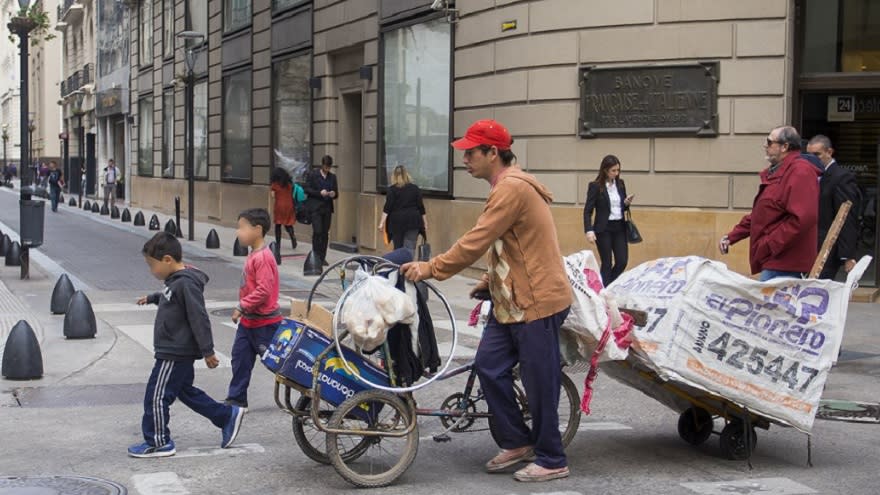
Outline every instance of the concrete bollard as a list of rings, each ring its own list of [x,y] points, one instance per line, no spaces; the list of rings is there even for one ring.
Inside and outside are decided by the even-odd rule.
[[[153,214],[150,220],[148,229],[152,231],[156,231],[160,230],[160,226],[158,218],[156,214]]]
[[[13,241],[9,246],[5,255],[5,266],[21,266],[21,248],[19,242]]]
[[[173,219],[169,219],[166,223],[164,227],[164,231],[172,235],[177,236],[177,232],[178,230],[176,225]]]
[[[94,213],[99,213],[101,210],[99,205],[97,201],[91,204],[91,212]]]
[[[83,204],[83,209],[87,211],[90,211],[91,209],[91,203],[89,200],[85,200]]]
[[[75,292],[71,299],[65,315],[63,330],[64,336],[69,339],[75,339],[94,338],[96,334],[96,318],[93,309],[89,300],[81,290]]]
[[[121,217],[121,221],[126,223],[132,221],[132,218],[130,212],[126,207],[122,212]]]
[[[144,226],[145,224],[145,219],[143,214],[140,210],[135,216],[134,221],[134,225],[137,226]]]
[[[100,209],[100,215],[105,216],[109,215],[110,212],[108,207],[107,204],[103,204]]]
[[[236,238],[233,247],[233,256],[248,256],[248,248],[241,245],[237,237]]]
[[[207,237],[206,242],[206,249],[220,249],[220,242],[219,237],[215,229],[211,229]]]
[[[2,237],[0,237],[0,256],[6,257],[5,256],[11,244],[11,241],[7,234],[2,234]]]
[[[310,251],[304,263],[303,274],[305,276],[314,276],[321,275],[323,272],[322,260],[318,257],[314,251]]]
[[[72,207],[76,207],[78,206],[77,203],[76,198],[72,197],[71,197],[69,201],[68,205]]]
[[[43,361],[38,341],[32,327],[24,320],[20,320],[11,330],[5,345],[2,361],[2,374],[6,379],[16,380],[39,379],[43,374]]]
[[[120,217],[120,212],[118,208],[114,205],[111,209],[110,211],[110,215],[111,219],[119,219]]]
[[[75,289],[67,274],[62,274],[58,279],[52,293],[50,307],[51,314],[64,314],[68,307],[71,299],[75,292]]]

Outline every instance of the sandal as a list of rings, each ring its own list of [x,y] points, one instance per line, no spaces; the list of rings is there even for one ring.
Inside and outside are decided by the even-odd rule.
[[[529,445],[514,449],[502,449],[496,456],[486,463],[485,468],[488,473],[493,473],[502,471],[521,462],[529,462],[535,459],[533,448]]]
[[[534,463],[530,464],[514,473],[514,477],[517,481],[524,482],[542,482],[557,479],[566,478],[571,474],[567,466],[560,468],[553,469],[545,468]]]

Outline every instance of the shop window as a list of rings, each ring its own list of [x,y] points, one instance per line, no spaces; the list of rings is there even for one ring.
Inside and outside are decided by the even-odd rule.
[[[223,163],[221,173],[221,179],[231,181],[251,181],[251,68],[246,70],[224,77],[223,98]]]
[[[147,97],[139,100],[138,105],[138,175],[143,176],[153,176],[153,108],[152,97]]]
[[[274,162],[275,166],[282,166],[290,172],[298,173],[311,163],[311,98],[309,84],[309,75],[311,71],[311,62],[309,54],[287,59],[273,65],[273,130]]]
[[[875,0],[806,0],[804,3],[802,65],[802,73],[857,72],[873,72],[880,71],[880,3]]]
[[[194,161],[195,177],[201,179],[208,179],[208,97],[207,80],[195,83],[194,90]]]
[[[140,29],[139,35],[140,41],[140,67],[152,65],[153,61],[153,9],[152,0],[142,0],[139,7]]]
[[[230,32],[247,26],[251,24],[251,0],[224,0],[224,32]]]
[[[175,175],[174,160],[174,93],[172,89],[163,94],[162,109],[162,177],[167,178],[173,178]]]
[[[383,37],[383,67],[382,102],[383,120],[381,147],[381,165],[377,175],[380,188],[387,185],[391,171],[399,164],[407,167],[415,183],[425,191],[449,192],[450,179],[450,83],[451,61],[451,27],[443,18],[386,32]]]

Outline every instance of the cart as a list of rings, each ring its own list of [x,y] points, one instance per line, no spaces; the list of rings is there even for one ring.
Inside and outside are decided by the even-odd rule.
[[[472,360],[452,368],[458,336],[451,307],[443,295],[430,283],[424,285],[442,305],[451,323],[452,343],[449,355],[438,372],[410,386],[401,386],[394,374],[387,340],[382,347],[378,357],[369,358],[355,347],[347,332],[340,328],[338,318],[342,308],[359,283],[349,284],[344,273],[351,268],[365,268],[374,274],[398,269],[397,265],[375,256],[352,256],[329,266],[312,287],[307,304],[310,309],[318,286],[338,270],[344,291],[337,304],[331,338],[325,338],[323,348],[315,354],[307,378],[294,379],[280,371],[276,373],[274,392],[277,407],[292,416],[293,434],[303,453],[316,462],[333,465],[340,477],[358,487],[380,487],[390,485],[405,472],[414,460],[419,446],[418,416],[438,417],[445,430],[432,438],[438,442],[450,441],[449,432],[482,431],[474,427],[478,420],[487,420],[490,433],[494,434],[495,426],[476,381],[476,375]],[[563,373],[559,411],[563,444],[568,445],[578,430],[580,415],[578,391],[571,379]],[[435,382],[467,374],[464,389],[447,397],[437,409],[419,408],[413,393]],[[514,392],[526,421],[530,421],[527,398],[515,372]],[[293,321],[298,331],[307,332],[299,338],[323,339],[300,322]],[[306,354],[306,350],[297,350],[287,358],[286,365]],[[341,391],[347,396],[341,401],[333,393]],[[303,372],[302,360],[295,363]]]

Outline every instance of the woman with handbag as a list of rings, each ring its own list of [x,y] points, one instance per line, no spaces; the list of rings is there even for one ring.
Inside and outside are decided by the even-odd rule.
[[[607,155],[602,160],[599,172],[595,180],[589,184],[583,216],[585,236],[588,242],[597,244],[601,263],[601,274],[604,286],[610,285],[626,268],[628,257],[627,231],[625,216],[633,199],[634,195],[627,196],[624,182],[620,177],[621,164],[615,155]]]
[[[425,209],[420,188],[413,183],[410,175],[403,165],[398,165],[393,169],[391,184],[388,188],[386,199],[378,229],[386,232],[387,238],[392,241],[394,249],[403,248],[408,235],[414,242],[419,234],[425,235],[427,223]]]
[[[297,243],[293,227],[296,222],[294,205],[293,188],[292,179],[286,170],[280,167],[275,167],[272,171],[270,177],[270,192],[273,202],[273,217],[275,229],[275,240],[280,253],[281,239],[281,231],[282,225],[289,235],[291,240],[292,249],[296,249]]]

